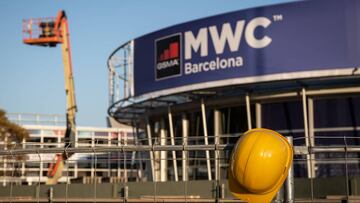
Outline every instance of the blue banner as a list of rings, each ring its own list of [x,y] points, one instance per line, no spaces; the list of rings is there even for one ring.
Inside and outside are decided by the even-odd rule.
[[[321,77],[322,71],[336,70],[337,75],[343,70],[360,65],[360,0],[312,0],[243,10],[205,18],[177,25],[145,35],[134,40],[134,88],[135,96],[154,93],[160,94],[171,93],[234,84],[267,80],[282,80],[298,78],[311,77]]]

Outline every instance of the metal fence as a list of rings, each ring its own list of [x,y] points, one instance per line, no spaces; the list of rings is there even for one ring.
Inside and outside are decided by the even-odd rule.
[[[136,143],[130,144],[119,142],[117,146],[102,146],[98,145],[75,148],[62,148],[64,147],[23,149],[20,144],[13,144],[2,146],[0,153],[2,169],[1,179],[4,183],[0,192],[1,201],[16,202],[24,201],[33,202],[47,201],[66,202],[82,201],[91,202],[182,202],[242,202],[233,197],[228,189],[226,180],[229,157],[234,144],[204,144],[204,137],[189,137],[187,145],[182,144],[182,138],[167,138],[163,141],[159,138],[149,140],[140,136]],[[274,201],[281,202],[301,202],[312,201],[339,202],[343,200],[356,199],[359,192],[357,186],[360,181],[359,170],[359,158],[360,146],[349,144],[351,139],[359,139],[354,137],[333,137],[320,139],[343,139],[344,144],[329,146],[294,146],[294,159],[293,168],[287,181],[284,185],[285,191],[279,193]],[[53,186],[44,185],[40,179],[31,186],[26,186],[17,170],[20,163],[32,164],[34,168],[44,167],[42,160],[46,154],[55,154],[53,153],[78,154],[86,155],[88,159],[79,160],[71,159],[66,161],[63,175],[66,182]],[[81,164],[89,164],[93,170],[94,177],[87,177],[85,182],[73,179],[71,167],[74,163]],[[316,167],[316,173],[313,178],[299,176],[301,170],[308,171],[307,166]],[[31,155],[37,156],[38,160],[29,161],[20,157]],[[236,138],[240,135],[221,135],[220,139]],[[319,171],[327,169],[327,175],[323,177]],[[114,178],[121,167],[120,179]],[[215,136],[208,136],[209,140],[215,140]],[[208,163],[210,163],[210,171],[208,171]],[[54,161],[50,161],[44,164],[49,164]],[[209,151],[209,157],[205,153]]]

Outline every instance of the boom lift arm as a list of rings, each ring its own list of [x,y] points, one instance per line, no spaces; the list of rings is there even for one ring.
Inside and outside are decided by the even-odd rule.
[[[75,118],[77,110],[75,95],[74,81],[72,67],[70,43],[68,21],[64,11],[59,11],[59,12],[56,18],[51,18],[29,19],[23,21],[23,41],[25,44],[49,47],[56,47],[57,44],[61,44],[64,67],[64,75],[66,99],[66,118],[65,147],[75,147],[75,141],[76,125]],[[49,173],[51,177],[48,182],[48,184],[55,184],[60,177],[61,177],[63,165],[64,165],[63,161],[69,158],[69,154],[64,154],[61,156],[57,156],[57,161],[55,165],[51,167]]]

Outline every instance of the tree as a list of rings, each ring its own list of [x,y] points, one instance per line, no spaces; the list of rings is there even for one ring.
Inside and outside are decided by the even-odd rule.
[[[27,130],[20,126],[8,120],[6,116],[6,112],[4,110],[0,109],[0,140],[2,141],[6,141],[6,143],[3,143],[8,147],[9,147],[13,144],[11,143],[22,143],[20,142],[24,139],[27,139],[29,136]]]
[[[27,130],[16,124],[8,120],[6,116],[6,112],[4,110],[0,109],[0,142],[3,142],[3,145],[0,146],[1,150],[12,149],[21,148],[21,145],[18,144],[21,143],[23,139],[27,139],[29,136]],[[6,156],[0,157],[0,160],[11,160],[13,164],[8,166],[12,167],[14,171],[2,171],[1,170],[0,175],[5,176],[10,176],[14,177],[14,175],[19,173],[18,170],[20,168],[19,161],[24,160],[28,157],[25,155],[19,155],[17,156]],[[4,162],[2,166],[3,167],[5,167],[5,161]]]

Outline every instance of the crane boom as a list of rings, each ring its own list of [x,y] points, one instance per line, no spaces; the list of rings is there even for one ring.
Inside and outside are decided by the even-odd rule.
[[[77,106],[76,105],[74,81],[73,74],[71,56],[69,29],[68,21],[64,11],[59,11],[59,12],[56,18],[51,18],[29,19],[23,21],[23,41],[25,44],[49,47],[54,47],[58,44],[61,44],[64,67],[65,95],[66,93],[66,122],[65,143],[65,147],[75,147],[76,119]],[[56,184],[61,175],[64,164],[64,160],[68,159],[71,154],[56,155],[56,164],[49,167],[49,179],[47,184]]]
[[[75,134],[76,130],[75,115],[77,111],[75,96],[75,91],[73,74],[71,56],[71,54],[69,32],[68,22],[64,12],[62,12],[64,17],[61,18],[61,22],[60,26],[63,40],[62,45],[62,51],[64,67],[64,79],[65,83],[66,103],[66,120],[67,124],[66,129],[65,138],[69,139],[70,138],[69,142],[70,146],[75,146]]]

